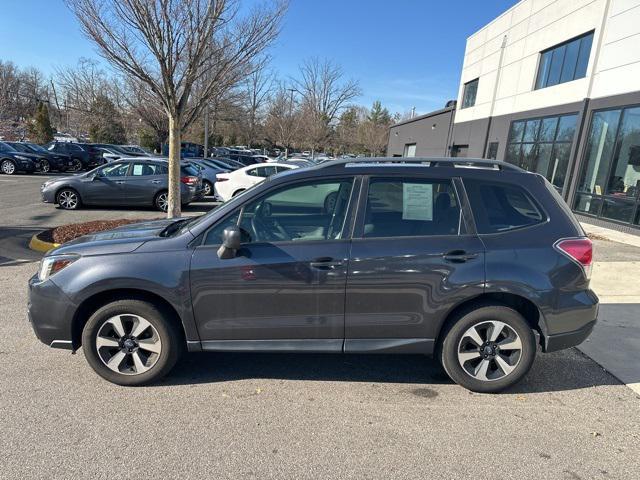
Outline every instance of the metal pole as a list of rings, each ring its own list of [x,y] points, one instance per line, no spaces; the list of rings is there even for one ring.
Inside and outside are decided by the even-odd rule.
[[[204,149],[203,156],[208,159],[209,128],[209,105],[207,104],[205,108],[204,129]]]

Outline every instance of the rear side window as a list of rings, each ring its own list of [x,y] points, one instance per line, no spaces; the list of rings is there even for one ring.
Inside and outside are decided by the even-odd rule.
[[[470,200],[478,232],[482,234],[489,234],[502,232],[537,224],[546,220],[546,216],[542,212],[527,192],[520,186],[466,179],[464,183]]]
[[[452,185],[450,181],[414,179],[374,179],[370,179],[364,222],[363,236],[369,238],[444,235],[456,235],[460,234],[461,216],[459,204]]]

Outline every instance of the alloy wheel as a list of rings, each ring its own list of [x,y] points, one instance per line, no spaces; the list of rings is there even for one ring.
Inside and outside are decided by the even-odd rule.
[[[203,182],[204,191],[204,195],[206,196],[210,196],[212,193],[212,185],[208,182]]]
[[[14,174],[16,170],[16,166],[15,165],[12,161],[8,160],[3,160],[0,166],[0,170],[5,174],[10,175]]]
[[[68,171],[73,172],[77,172],[81,170],[82,168],[82,162],[78,159],[73,159],[72,162],[72,166],[68,168]]]
[[[522,355],[522,342],[515,330],[506,323],[494,320],[480,322],[468,329],[463,335],[459,343],[457,353],[458,362],[466,373],[477,380],[486,381],[493,381],[501,379],[513,372],[517,366]]]
[[[98,330],[95,340],[97,353],[104,365],[114,372],[125,375],[137,375],[149,371],[157,362],[163,349],[159,334],[153,325],[144,318],[134,314],[120,314],[106,320]]]
[[[77,207],[79,202],[78,201],[78,195],[74,192],[70,190],[65,190],[60,193],[58,197],[58,201],[59,205],[65,209],[73,209]]]
[[[163,211],[167,211],[168,209],[168,193],[164,192],[160,194],[159,194],[157,198],[156,203],[159,209]]]
[[[49,162],[45,159],[42,159],[39,164],[39,170],[43,173],[49,173],[50,171],[50,166]]]

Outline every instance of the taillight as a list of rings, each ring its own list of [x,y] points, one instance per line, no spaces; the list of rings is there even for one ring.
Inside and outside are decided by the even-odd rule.
[[[592,265],[593,253],[593,248],[591,240],[587,238],[571,238],[567,239],[562,239],[555,244],[555,248],[583,267],[587,278],[590,278]]]
[[[198,182],[198,177],[192,176],[184,176],[179,180],[183,183],[189,185],[196,185]]]

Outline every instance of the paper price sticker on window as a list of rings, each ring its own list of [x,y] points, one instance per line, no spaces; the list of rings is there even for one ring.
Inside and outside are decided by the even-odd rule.
[[[402,216],[403,220],[408,220],[433,221],[433,184],[411,183],[403,183],[403,212]]]
[[[133,175],[136,176],[141,176],[143,172],[143,165],[137,164],[135,164],[133,170]]]

